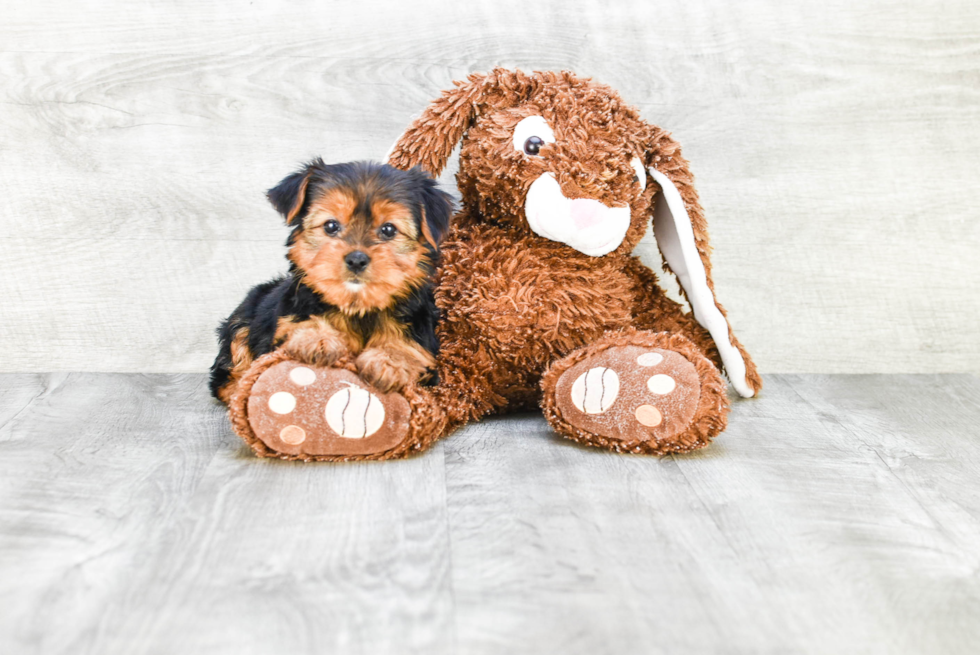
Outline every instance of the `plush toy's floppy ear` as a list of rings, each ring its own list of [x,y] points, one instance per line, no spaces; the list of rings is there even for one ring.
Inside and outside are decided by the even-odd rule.
[[[422,214],[420,224],[420,228],[425,240],[437,251],[443,237],[448,229],[453,211],[453,199],[449,194],[438,188],[437,182],[419,167],[415,167],[408,172],[416,181],[420,189],[420,202]]]
[[[735,337],[728,323],[726,311],[715,299],[711,274],[710,249],[706,223],[693,182],[688,163],[681,155],[679,144],[663,131],[657,129],[649,156],[659,155],[653,166],[648,167],[649,174],[661,189],[654,201],[654,235],[667,267],[677,278],[690,305],[695,318],[711,335],[717,347],[731,384],[741,397],[752,397],[761,389],[762,381],[753,362]]]
[[[419,166],[436,178],[440,174],[453,150],[477,116],[489,106],[513,105],[528,95],[535,82],[531,77],[519,71],[496,68],[489,73],[470,75],[466,81],[455,82],[456,88],[444,91],[441,97],[432,102],[395,143],[385,160],[388,164],[404,170]]]
[[[441,97],[432,102],[399,138],[386,158],[386,163],[405,170],[418,166],[436,178],[440,174],[454,148],[477,115],[479,99],[483,95],[488,76],[475,74],[469,76],[466,82],[455,82],[456,88],[443,91]]]
[[[268,190],[266,195],[273,206],[284,218],[287,225],[291,225],[302,213],[306,199],[306,193],[310,178],[316,168],[323,165],[321,160],[314,160],[308,164],[301,170],[287,176],[276,186]]]

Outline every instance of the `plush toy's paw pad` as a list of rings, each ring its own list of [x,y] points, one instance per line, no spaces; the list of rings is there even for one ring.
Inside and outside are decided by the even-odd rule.
[[[623,441],[668,441],[690,426],[694,418],[701,395],[701,382],[694,364],[682,355],[667,349],[633,346],[615,346],[607,349],[572,366],[559,377],[556,387],[556,402],[564,420],[581,430]]]
[[[409,430],[410,405],[402,395],[395,393],[381,393],[368,387],[358,376],[346,370],[303,365],[293,361],[283,361],[268,368],[255,382],[248,399],[248,421],[255,435],[273,451],[293,455],[369,455],[389,450],[402,442]]]
[[[598,366],[581,373],[575,380],[571,389],[571,399],[576,408],[581,412],[588,414],[602,414],[610,408],[618,396],[620,384],[618,375],[613,369]]]

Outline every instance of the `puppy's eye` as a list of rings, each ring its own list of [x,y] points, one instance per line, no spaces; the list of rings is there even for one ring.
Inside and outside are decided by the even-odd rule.
[[[392,239],[397,233],[397,228],[393,224],[389,223],[384,223],[379,229],[379,233],[382,238],[387,239]]]
[[[325,222],[323,228],[327,235],[334,236],[338,234],[341,229],[341,224],[337,221],[332,219]]]

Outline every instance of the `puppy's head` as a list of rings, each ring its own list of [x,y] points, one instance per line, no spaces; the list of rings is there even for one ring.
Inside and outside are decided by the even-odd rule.
[[[366,162],[327,165],[317,158],[267,192],[268,198],[293,229],[287,241],[289,259],[303,277],[303,281],[329,303],[349,314],[359,314],[387,308],[425,283],[434,270],[440,241],[448,228],[453,202],[427,174],[418,169],[403,171],[390,166]]]

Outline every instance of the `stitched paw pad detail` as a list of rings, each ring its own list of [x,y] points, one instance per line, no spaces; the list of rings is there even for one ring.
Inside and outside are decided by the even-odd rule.
[[[255,435],[273,451],[293,455],[369,455],[389,450],[402,442],[409,430],[410,405],[402,395],[395,393],[383,394],[369,387],[355,374],[347,370],[303,365],[293,361],[284,361],[269,367],[255,382],[248,399],[248,421]]]
[[[342,438],[357,439],[369,437],[376,433],[383,424],[385,417],[385,411],[383,405],[377,396],[359,387],[353,385],[334,393],[326,404],[325,417],[328,424],[333,431]]]
[[[701,382],[693,364],[683,356],[670,350],[635,346],[617,346],[605,350],[571,367],[560,376],[555,390],[557,405],[565,421],[580,429],[591,433],[624,441],[666,441],[691,425],[699,403]]]
[[[602,367],[595,367],[578,376],[572,386],[571,393],[572,402],[579,411],[588,414],[601,414],[608,410],[616,400],[619,392],[619,378],[614,370]]]

